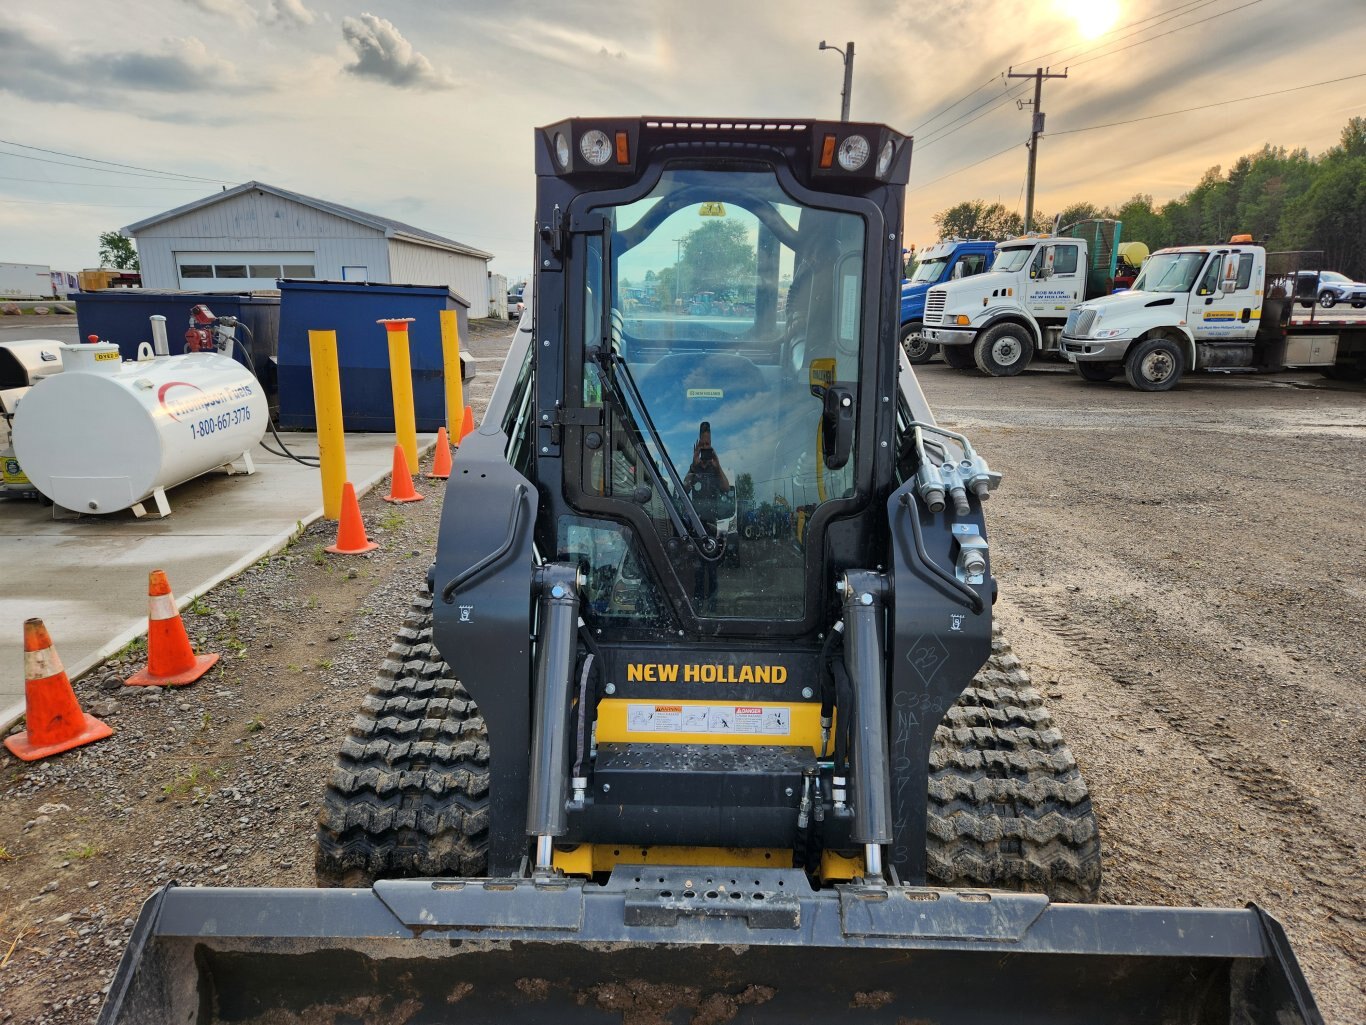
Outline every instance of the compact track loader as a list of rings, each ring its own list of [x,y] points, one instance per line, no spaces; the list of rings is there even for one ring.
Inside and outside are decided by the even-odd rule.
[[[665,1023],[789,1022],[1311,1023],[1321,1020],[1279,926],[1261,911],[1099,906],[1100,842],[1085,782],[1026,673],[991,626],[994,581],[983,506],[998,480],[965,438],[937,425],[897,342],[902,225],[912,140],[878,124],[742,119],[597,118],[568,120],[536,131],[537,196],[534,289],[482,425],[455,457],[435,564],[339,756],[319,821],[316,890],[163,889],[148,902],[105,1009],[103,1022]]]

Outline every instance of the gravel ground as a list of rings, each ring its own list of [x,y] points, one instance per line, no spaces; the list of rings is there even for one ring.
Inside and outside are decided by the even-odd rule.
[[[989,507],[995,570],[1002,581],[997,618],[1049,701],[1087,776],[1103,830],[1106,902],[1237,906],[1254,899],[1283,921],[1329,1021],[1366,1021],[1362,880],[1363,624],[1366,481],[1366,391],[1298,376],[1190,381],[1162,397],[1088,384],[1046,368],[1012,380],[993,380],[932,364],[920,376],[942,422],[968,431],[1005,482]],[[192,687],[163,693],[122,689],[115,662],[76,685],[83,703],[117,728],[116,738],[40,764],[0,761],[0,1022],[92,1022],[141,903],[156,884],[310,886],[314,821],[335,750],[432,555],[443,485],[422,482],[428,501],[393,511],[372,494],[361,503],[379,553],[346,562],[317,555],[331,534],[319,524],[289,549],[219,588],[185,617],[193,635],[225,656],[223,667]],[[491,331],[470,341],[481,357],[500,354],[507,334]],[[493,384],[493,363],[484,363],[473,396],[477,410]]]

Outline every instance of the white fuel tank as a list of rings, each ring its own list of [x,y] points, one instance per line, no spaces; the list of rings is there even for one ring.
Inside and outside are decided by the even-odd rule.
[[[57,505],[83,513],[114,513],[154,497],[165,515],[164,490],[249,454],[267,428],[268,407],[264,392],[255,377],[230,357],[214,353],[191,353],[122,363],[116,344],[96,343],[63,346],[63,372],[39,381],[20,401],[13,422],[13,443],[18,460],[34,486]]]

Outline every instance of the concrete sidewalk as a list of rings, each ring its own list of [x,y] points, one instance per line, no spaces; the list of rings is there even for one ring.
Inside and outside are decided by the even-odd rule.
[[[167,571],[180,606],[285,545],[301,523],[307,525],[322,516],[319,471],[258,449],[252,452],[258,472],[250,476],[210,473],[168,492],[172,513],[167,519],[135,519],[131,512],[54,521],[51,507],[28,501],[0,501],[0,688],[0,733],[23,714],[24,690],[21,623],[34,615],[45,620],[70,677],[76,678],[147,630],[147,574],[156,567]],[[392,466],[394,436],[348,434],[346,440],[348,475],[361,494],[387,474]],[[290,432],[283,435],[290,449],[301,455],[317,455],[316,435]],[[435,444],[433,435],[419,436],[419,449],[425,453]]]

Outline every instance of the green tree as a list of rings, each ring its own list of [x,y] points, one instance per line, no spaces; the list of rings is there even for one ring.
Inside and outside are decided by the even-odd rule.
[[[139,261],[133,241],[117,231],[106,231],[99,236],[99,259],[101,267],[138,271]]]
[[[737,219],[715,218],[690,231],[683,239],[680,292],[687,295],[708,291],[718,294],[736,290],[752,292],[757,253],[745,225]]]

